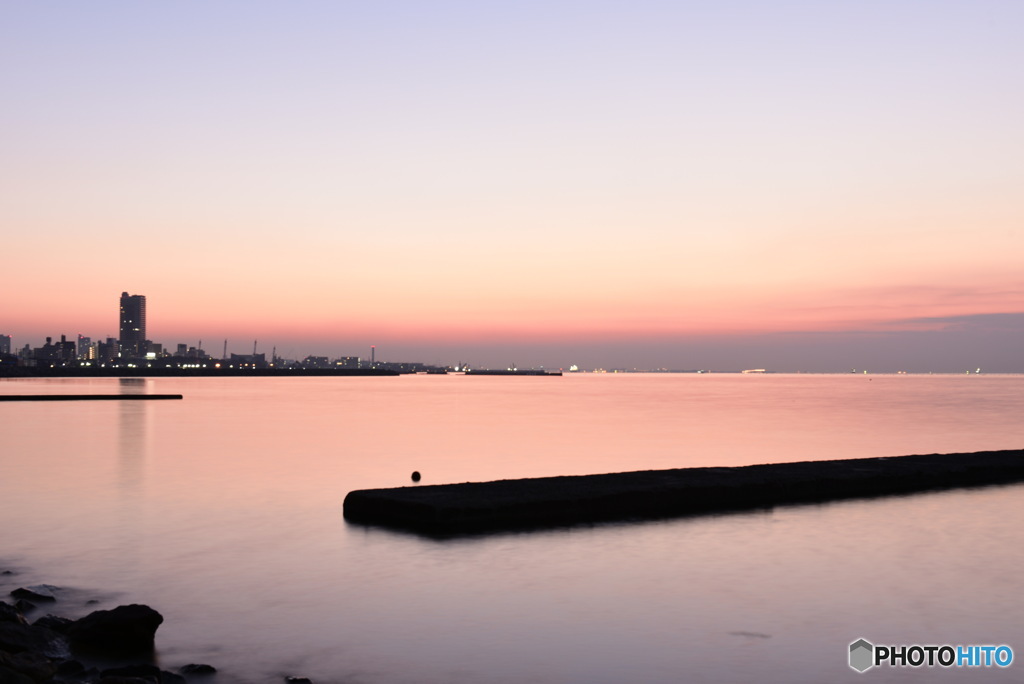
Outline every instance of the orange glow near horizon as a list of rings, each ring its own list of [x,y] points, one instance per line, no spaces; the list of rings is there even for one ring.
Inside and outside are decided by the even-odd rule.
[[[499,292],[497,296],[475,300],[466,293],[438,293],[425,298],[405,297],[401,291],[381,291],[375,299],[351,301],[309,293],[294,306],[285,293],[236,299],[204,297],[195,303],[159,289],[149,295],[149,338],[169,344],[206,338],[209,344],[221,339],[305,339],[323,342],[354,340],[390,339],[442,343],[460,342],[482,344],[494,342],[539,343],[562,340],[616,341],[805,332],[940,330],[945,324],[927,319],[1012,311],[1024,297],[1024,287],[981,287],[976,278],[973,285],[933,287],[906,285],[872,286],[839,290],[725,290],[703,298],[699,292],[658,294],[604,293],[597,299],[563,296],[544,300],[535,292]],[[102,307],[72,304],[41,311],[27,310],[20,319],[22,327],[44,331],[50,336],[85,334],[96,339],[117,335],[116,296],[107,296]],[[18,320],[18,312],[8,305],[6,321]],[[60,320],[71,321],[73,326],[62,329]]]
[[[374,341],[419,345],[528,347],[540,357],[547,344],[607,342],[608,362],[631,357],[630,344],[797,333],[944,331],[946,318],[1024,313],[1022,169],[1024,100],[1010,87],[1024,55],[1016,9],[980,13],[949,7],[850,10],[828,4],[797,16],[751,3],[744,9],[772,30],[748,32],[730,11],[669,3],[655,8],[603,7],[585,28],[554,32],[529,9],[483,9],[471,16],[439,9],[429,17],[363,7],[339,11],[328,3],[303,16],[268,6],[246,33],[217,16],[197,43],[195,25],[161,5],[137,9],[151,20],[130,32],[103,12],[46,13],[26,6],[12,16],[7,48],[21,68],[8,85],[7,130],[16,131],[1,166],[6,294],[0,302],[0,330],[21,346],[51,335],[117,336],[117,295],[125,290],[147,296],[150,339],[165,343],[252,339],[359,349]],[[304,36],[321,25],[347,30],[346,40],[309,43]],[[373,30],[400,25],[410,29],[396,44]],[[991,354],[994,346],[962,346],[964,359]],[[1005,336],[996,345],[1009,360],[1020,342]]]

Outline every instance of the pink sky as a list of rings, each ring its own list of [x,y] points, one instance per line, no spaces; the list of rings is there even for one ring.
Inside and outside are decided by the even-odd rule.
[[[28,6],[8,10],[0,35],[6,61],[0,180],[7,293],[0,304],[0,332],[37,346],[45,335],[117,335],[116,299],[123,290],[148,296],[150,339],[248,352],[254,339],[289,354],[367,355],[370,343],[406,360],[503,366],[513,353],[520,365],[695,368],[759,366],[758,357],[785,370],[845,370],[855,356],[878,368],[959,371],[971,365],[1021,372],[1022,329],[990,314],[1024,315],[1024,205],[1018,197],[1024,184],[1024,94],[1015,85],[1024,50],[1016,34],[1024,9],[1015,3],[891,3],[794,9],[744,2],[691,6],[595,7],[559,2],[486,10],[443,1],[427,12],[409,3],[381,9],[303,2],[303,12],[270,4],[144,6],[113,2],[54,11]]]

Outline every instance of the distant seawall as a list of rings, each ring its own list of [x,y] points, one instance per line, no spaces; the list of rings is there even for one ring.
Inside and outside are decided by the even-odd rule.
[[[441,535],[521,528],[538,528],[589,522],[660,518],[691,514],[735,511],[779,505],[887,495],[1024,481],[1024,450],[998,451],[769,464],[738,467],[716,467],[630,472],[350,491],[344,502],[344,515],[350,522],[385,526]]]
[[[469,376],[548,376],[557,377],[562,375],[562,371],[550,371],[529,369],[517,370],[510,369],[506,370],[475,369],[465,371],[464,375]]]
[[[97,400],[120,401],[172,400],[180,400],[184,396],[180,394],[36,394],[32,395],[0,395],[0,401],[7,402],[33,401],[38,402],[71,401],[93,401]]]

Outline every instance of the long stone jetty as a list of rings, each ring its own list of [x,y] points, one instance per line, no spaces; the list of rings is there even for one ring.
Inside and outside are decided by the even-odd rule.
[[[521,528],[539,528],[591,522],[648,519],[769,507],[778,505],[897,494],[1024,481],[1024,450],[995,451],[766,464],[736,467],[710,467],[553,477],[351,491],[344,500],[344,515],[349,522],[405,529],[432,535],[446,535]]]
[[[106,400],[125,400],[129,401],[148,400],[180,400],[184,396],[180,394],[111,394],[40,394],[18,395],[0,395],[0,401],[83,401]]]

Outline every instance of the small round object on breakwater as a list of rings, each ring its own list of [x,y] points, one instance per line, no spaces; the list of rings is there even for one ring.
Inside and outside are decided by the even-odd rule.
[[[413,482],[419,482],[421,479],[421,475],[419,471],[413,471],[411,475],[411,478]]]

